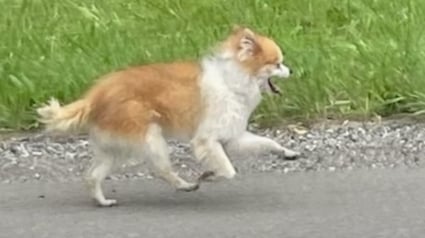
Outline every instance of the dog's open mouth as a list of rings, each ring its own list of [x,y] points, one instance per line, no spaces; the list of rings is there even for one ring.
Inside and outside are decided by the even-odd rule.
[[[279,94],[280,96],[281,92],[281,91],[279,87],[275,84],[273,82],[271,78],[268,78],[267,81],[268,85],[270,89],[274,94]]]

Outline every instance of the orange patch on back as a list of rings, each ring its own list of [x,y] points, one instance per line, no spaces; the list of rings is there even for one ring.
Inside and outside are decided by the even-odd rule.
[[[180,63],[161,64],[157,64],[135,67],[113,73],[108,75],[99,81],[88,93],[86,97],[91,103],[91,109],[89,121],[101,129],[127,137],[135,137],[142,138],[151,122],[158,123],[163,129],[165,133],[173,135],[186,134],[190,136],[196,128],[201,111],[200,98],[200,92],[198,81],[200,71],[199,64],[192,62],[178,62]]]

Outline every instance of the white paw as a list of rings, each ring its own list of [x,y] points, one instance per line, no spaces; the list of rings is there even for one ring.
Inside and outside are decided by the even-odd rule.
[[[286,159],[295,159],[301,156],[301,153],[297,151],[294,151],[289,149],[285,149],[283,154]]]
[[[106,199],[102,201],[99,201],[98,204],[103,207],[110,207],[116,205],[117,205],[117,200],[111,199]]]
[[[232,179],[236,176],[236,172],[234,168],[232,168],[230,169],[224,170],[216,172],[215,175],[217,177],[216,180],[218,180],[222,178],[224,179],[228,179],[228,180]]]
[[[189,192],[198,190],[200,186],[199,183],[187,183],[178,187],[177,188],[178,192],[179,191]]]

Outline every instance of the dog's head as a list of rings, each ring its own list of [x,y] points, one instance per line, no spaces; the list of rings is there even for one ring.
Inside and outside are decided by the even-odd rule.
[[[220,47],[221,52],[233,58],[243,69],[257,80],[260,87],[265,91],[280,94],[280,89],[271,80],[272,77],[284,78],[288,78],[293,71],[283,63],[284,59],[282,51],[275,41],[268,37],[256,33],[252,30],[248,28],[239,26],[234,26],[229,36],[222,43]]]

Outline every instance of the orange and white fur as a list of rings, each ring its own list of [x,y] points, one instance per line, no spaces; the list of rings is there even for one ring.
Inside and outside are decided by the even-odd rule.
[[[255,135],[247,131],[248,119],[260,101],[262,91],[279,92],[277,87],[271,82],[270,77],[288,78],[291,70],[283,64],[283,56],[280,48],[273,40],[244,27],[235,27],[227,37],[213,51],[197,61],[150,64],[114,72],[102,77],[98,81],[84,96],[72,103],[61,107],[55,99],[37,110],[41,121],[46,125],[47,129],[62,132],[81,129],[88,130],[94,154],[93,163],[86,177],[91,196],[102,206],[110,206],[116,204],[116,200],[105,198],[101,186],[102,182],[115,166],[119,165],[129,158],[146,159],[150,162],[155,174],[179,190],[188,191],[196,190],[199,186],[198,182],[191,183],[184,180],[172,169],[166,138],[177,138],[190,142],[197,161],[204,165],[209,174],[215,177],[233,178],[236,172],[228,156],[240,152],[249,154],[270,153],[278,153],[287,157],[296,157],[299,153],[286,148],[271,139]]]

